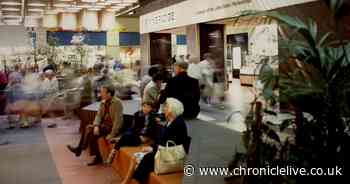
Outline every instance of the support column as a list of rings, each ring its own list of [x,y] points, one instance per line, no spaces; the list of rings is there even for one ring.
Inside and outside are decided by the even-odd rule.
[[[147,65],[149,65],[151,63],[150,60],[150,34],[148,33],[144,34],[141,34],[140,37],[141,43],[140,41],[141,56],[141,60],[142,66]]]
[[[140,53],[141,63],[140,69],[141,67],[141,72],[142,76],[145,75],[147,75],[147,71],[144,70],[145,66],[144,68],[145,65],[150,65],[150,34],[148,33],[144,34],[141,34],[140,37]]]
[[[186,30],[187,44],[187,53],[190,54],[191,58],[200,58],[200,47],[199,30],[199,25],[197,24],[192,25],[186,26]]]

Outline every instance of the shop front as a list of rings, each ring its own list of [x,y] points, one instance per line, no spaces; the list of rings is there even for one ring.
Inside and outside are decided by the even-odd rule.
[[[314,0],[301,1],[299,0],[283,0],[279,1],[267,0],[220,0],[216,1],[206,0],[189,0],[143,15],[140,18],[141,46],[146,49],[141,49],[141,57],[143,62],[147,64],[153,64],[158,56],[153,55],[152,44],[154,35],[164,31],[180,29],[185,30],[187,44],[186,45],[187,53],[193,58],[198,58],[202,61],[205,60],[205,54],[209,53],[213,56],[215,72],[222,75],[214,76],[214,81],[229,80],[233,78],[239,78],[241,85],[254,86],[256,83],[256,78],[259,73],[259,67],[264,62],[274,63],[278,68],[278,53],[279,25],[274,21],[264,16],[257,16],[256,12],[263,12],[301,4],[313,2]],[[168,57],[174,55],[174,49],[168,49]]]

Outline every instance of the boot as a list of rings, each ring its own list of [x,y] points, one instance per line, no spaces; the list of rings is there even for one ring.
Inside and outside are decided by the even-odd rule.
[[[75,154],[76,157],[79,157],[81,155],[82,151],[79,147],[76,148],[70,145],[67,145],[68,150]]]

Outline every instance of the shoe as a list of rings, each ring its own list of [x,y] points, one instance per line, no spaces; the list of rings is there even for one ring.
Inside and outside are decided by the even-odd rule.
[[[30,126],[28,122],[23,122],[20,126],[20,128],[27,129],[25,128],[30,128]]]
[[[50,124],[46,127],[51,128],[56,128],[57,126],[57,124],[53,123],[51,124]]]
[[[97,158],[97,156],[93,161],[87,164],[89,166],[93,166],[98,165],[102,163],[102,159],[101,158]]]
[[[27,117],[20,117],[20,124],[21,122],[20,128],[30,128],[30,124],[31,125]]]
[[[5,129],[11,130],[17,127],[15,126],[17,125],[8,125],[10,126]]]
[[[107,160],[103,163],[106,165],[111,165],[114,159],[117,152],[117,150],[116,149],[112,149],[112,150],[109,154]]]
[[[74,148],[73,146],[69,145],[67,145],[68,150],[75,154],[76,157],[79,157],[80,156],[82,151],[78,148]]]

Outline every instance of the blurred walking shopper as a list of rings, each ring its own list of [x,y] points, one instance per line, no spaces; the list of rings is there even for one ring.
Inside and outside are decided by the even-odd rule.
[[[199,58],[191,58],[188,63],[189,63],[189,66],[187,72],[189,76],[198,80],[199,82],[200,87],[203,84],[203,80],[201,67],[199,63]]]
[[[7,103],[6,112],[8,113],[8,117],[9,129],[12,129],[16,127],[16,115],[20,113],[18,107],[16,107],[16,102],[22,99],[24,96],[22,88],[22,84],[23,78],[22,74],[20,73],[20,69],[19,65],[15,65],[14,70],[10,74],[8,78],[8,84],[6,89],[7,91],[8,105]],[[29,126],[26,124],[22,124],[21,127],[26,128]]]
[[[2,71],[0,71],[0,115],[3,115],[5,113],[6,103],[7,99],[6,101],[6,95],[5,90],[8,83],[8,79],[6,73]]]
[[[184,106],[184,110],[183,117],[190,119],[196,118],[200,111],[199,103],[200,97],[200,93],[199,84],[198,80],[188,76],[187,71],[188,67],[188,63],[184,62],[175,62],[175,76],[168,81],[165,88],[162,92],[159,100],[160,104],[163,104],[167,98],[174,98],[180,101]]]
[[[211,104],[214,91],[214,66],[213,62],[214,62],[213,56],[211,53],[207,53],[205,54],[204,55],[204,60],[202,60],[199,64],[202,76],[202,82],[200,87],[201,89],[201,96],[203,100],[206,104]]]

